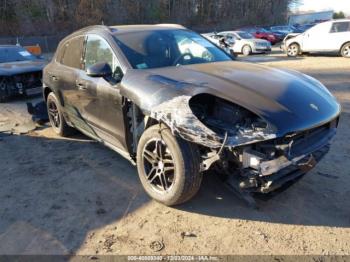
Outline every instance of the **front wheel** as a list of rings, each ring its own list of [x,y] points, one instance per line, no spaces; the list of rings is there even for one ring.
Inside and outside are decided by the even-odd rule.
[[[199,172],[200,168],[198,147],[178,137],[174,137],[168,128],[164,126],[155,125],[147,129],[143,134],[138,144],[137,157],[137,165],[139,177],[146,192],[155,200],[169,206],[177,205],[185,202],[191,199],[198,191],[200,187],[203,175]]]
[[[341,50],[341,55],[345,58],[350,58],[350,43],[348,43],[344,45]]]
[[[242,49],[242,53],[244,56],[248,56],[252,53],[252,49],[249,45],[245,45]]]
[[[298,56],[300,52],[300,48],[298,44],[292,44],[288,46],[287,51],[287,55],[290,57],[296,57]]]

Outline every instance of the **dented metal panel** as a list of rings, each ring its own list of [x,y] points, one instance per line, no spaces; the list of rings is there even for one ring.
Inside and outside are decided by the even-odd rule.
[[[221,146],[223,138],[218,136],[194,117],[188,105],[189,98],[199,94],[210,94],[225,99],[254,113],[269,123],[269,128],[264,131],[240,129],[236,136],[229,137],[227,145],[241,145],[281,137],[291,132],[306,130],[327,122],[337,117],[340,112],[340,106],[335,99],[304,75],[295,72],[236,62],[221,62],[219,63],[212,63],[144,70],[128,70],[125,75],[121,84],[121,93],[139,106],[144,113],[163,121],[183,138],[192,141],[211,147],[217,147]],[[317,105],[317,110],[311,105]]]

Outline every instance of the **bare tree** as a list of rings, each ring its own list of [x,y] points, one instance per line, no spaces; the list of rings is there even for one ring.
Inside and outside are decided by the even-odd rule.
[[[266,25],[286,22],[288,9],[291,4],[295,4],[300,0],[0,0],[0,35],[48,35],[63,32],[68,33],[81,27],[93,24],[110,24],[165,23],[179,23],[197,30],[228,29],[244,25]]]

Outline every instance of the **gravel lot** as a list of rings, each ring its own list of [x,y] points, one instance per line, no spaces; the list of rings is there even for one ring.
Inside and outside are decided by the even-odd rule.
[[[24,135],[0,136],[0,254],[81,254],[85,255],[106,254],[209,254],[213,255],[248,254],[301,255],[350,254],[350,143],[349,139],[350,121],[350,60],[327,56],[306,56],[290,60],[276,51],[268,56],[255,56],[238,59],[270,65],[274,67],[295,69],[311,75],[322,81],[341,102],[343,109],[339,130],[329,154],[314,170],[296,184],[270,199],[258,199],[259,211],[248,207],[232,193],[225,189],[215,176],[207,176],[198,195],[187,204],[174,208],[169,208],[150,200],[141,187],[134,167],[116,153],[80,135],[67,139],[58,138],[49,127],[43,127]],[[29,120],[23,99],[0,105],[0,129],[6,126],[20,127]]]

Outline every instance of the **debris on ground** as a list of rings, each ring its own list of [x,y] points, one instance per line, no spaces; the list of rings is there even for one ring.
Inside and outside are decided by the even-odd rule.
[[[101,215],[108,213],[107,212],[104,208],[100,208],[96,210],[96,214]]]
[[[181,232],[181,236],[183,240],[185,237],[197,237],[197,235],[193,233],[189,232]]]
[[[37,123],[41,125],[45,123],[49,120],[46,103],[43,101],[40,102],[34,105],[32,103],[28,102],[27,105],[27,110],[30,115],[32,115],[32,120]]]
[[[268,242],[269,238],[266,234],[259,230],[255,232],[255,234],[260,236],[261,238],[267,242]]]
[[[163,240],[159,241],[155,241],[151,242],[150,246],[151,250],[155,251],[153,252],[158,252],[164,249],[165,245],[164,246]]]
[[[114,234],[112,234],[107,236],[106,236],[105,240],[103,244],[104,251],[105,249],[106,251],[107,252],[112,252],[113,250],[112,251],[112,246],[116,243],[116,239]]]
[[[340,178],[338,176],[332,175],[325,173],[321,172],[317,172],[318,175],[328,178],[336,179]]]

